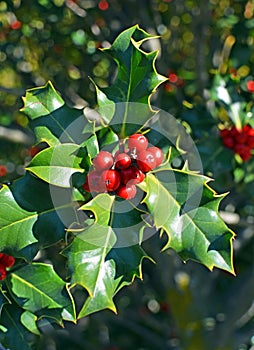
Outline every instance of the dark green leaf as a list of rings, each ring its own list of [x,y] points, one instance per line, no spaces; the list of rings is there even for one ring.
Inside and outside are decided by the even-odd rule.
[[[77,222],[79,221],[75,205],[72,201],[72,190],[53,186],[50,186],[46,183],[28,173],[24,177],[15,181],[11,187],[11,192],[14,198],[13,202],[20,206],[24,210],[28,211],[32,215],[33,211],[38,212],[32,225],[29,230],[24,231],[24,239],[27,240],[31,231],[38,241],[37,251],[40,247],[50,245],[64,239],[66,234],[66,227],[69,227],[73,222]],[[28,253],[24,251],[24,255],[29,261],[31,258]],[[21,230],[19,234],[21,236]]]
[[[38,142],[46,142],[51,146],[61,143],[74,143],[78,144],[82,143],[86,133],[86,137],[93,133],[94,125],[86,119],[81,110],[74,109],[67,106],[61,97],[56,91],[51,82],[49,82],[44,86],[27,90],[26,95],[23,99],[24,103],[24,107],[20,110],[29,117],[31,127],[35,132]]]
[[[0,191],[0,200],[1,204],[0,209],[0,251],[7,249],[16,252],[37,241],[33,233],[33,226],[37,220],[38,216],[36,211],[28,211],[22,208],[15,200],[11,191],[8,187],[4,185]]]
[[[9,275],[7,281],[10,292],[17,303],[24,309],[40,317],[53,317],[57,322],[61,323],[62,319],[72,321],[76,320],[74,304],[71,296],[66,286],[66,284],[56,273],[51,265],[39,263],[32,263],[13,272]]]
[[[21,322],[21,317],[23,310],[14,303],[10,305],[6,305],[3,310],[0,321],[2,327],[0,329],[0,340],[3,345],[7,348],[13,350],[31,350],[33,346],[30,346],[31,338],[31,333],[25,328]]]
[[[153,114],[150,107],[150,103],[149,99],[151,94],[156,90],[157,86],[166,80],[166,78],[158,74],[155,68],[155,62],[158,52],[145,53],[140,47],[142,43],[146,40],[154,38],[136,25],[121,33],[116,39],[110,48],[104,50],[116,61],[118,68],[118,74],[114,82],[110,87],[101,89],[96,88],[99,110],[101,115],[107,123],[110,123],[112,128],[123,138],[143,125]]]

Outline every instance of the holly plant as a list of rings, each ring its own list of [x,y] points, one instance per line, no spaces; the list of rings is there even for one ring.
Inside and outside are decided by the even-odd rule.
[[[144,251],[144,241],[155,235],[161,240],[162,251],[173,249],[185,263],[190,258],[212,270],[216,267],[234,274],[232,255],[232,242],[234,235],[219,216],[219,205],[225,195],[218,195],[208,184],[211,179],[202,174],[202,165],[194,144],[182,125],[170,115],[151,105],[154,92],[167,79],[156,72],[155,64],[158,52],[147,52],[149,41],[154,38],[136,25],[124,31],[116,38],[111,47],[101,51],[113,58],[117,66],[117,74],[112,84],[101,89],[94,83],[99,108],[89,118],[84,111],[68,107],[51,83],[27,91],[22,111],[29,119],[29,124],[36,137],[36,150],[26,166],[26,174],[9,185],[3,184],[0,191],[0,245],[1,313],[0,342],[11,350],[30,348],[46,324],[63,326],[66,321],[74,322],[92,313],[106,309],[118,311],[113,299],[117,292],[137,278],[142,279],[142,259],[154,260]],[[44,258],[49,250],[54,251],[51,260]]]

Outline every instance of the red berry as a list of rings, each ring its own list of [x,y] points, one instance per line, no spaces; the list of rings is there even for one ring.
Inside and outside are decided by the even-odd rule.
[[[145,173],[155,168],[156,166],[156,160],[154,156],[151,152],[145,150],[138,153],[137,162],[138,167],[141,171]]]
[[[158,167],[163,162],[164,156],[162,150],[160,148],[153,146],[147,149],[148,152],[152,153],[153,157],[154,156],[156,163],[156,167]]]
[[[242,132],[246,133],[244,134],[249,134],[250,130],[252,129],[250,125],[245,125],[242,130]]]
[[[116,195],[124,199],[131,199],[135,197],[137,190],[135,185],[131,185],[127,184],[128,185],[120,185],[116,191]]]
[[[245,161],[249,160],[251,157],[251,153],[250,149],[247,145],[241,144],[237,144],[234,148],[235,153],[239,154],[241,158]]]
[[[230,136],[230,130],[228,129],[224,129],[220,131],[220,134],[222,138],[224,138]]]
[[[223,143],[226,147],[231,148],[233,148],[235,143],[233,138],[229,136],[227,138],[226,136],[223,140]]]
[[[5,279],[6,277],[6,268],[4,266],[0,266],[0,281]]]
[[[247,139],[247,134],[246,134],[243,132],[239,132],[235,137],[236,142],[239,143],[245,143]]]
[[[114,170],[106,170],[102,172],[101,177],[103,183],[107,191],[112,192],[110,191],[114,191],[119,187],[120,183],[120,175],[118,171]]]
[[[248,132],[247,132],[249,136],[254,136],[254,128],[249,127]]]
[[[14,265],[15,261],[15,258],[12,256],[6,254],[2,254],[4,255],[0,258],[0,264],[4,266],[6,268],[8,268]]]
[[[137,152],[138,151],[146,150],[146,149],[148,146],[148,141],[146,137],[144,135],[140,134],[134,134],[129,137],[128,144],[129,149],[131,149],[135,148]]]
[[[95,170],[105,170],[109,169],[113,166],[114,160],[112,154],[106,151],[100,151],[97,155],[93,160],[93,163]]]
[[[249,80],[246,84],[248,92],[253,93],[254,91],[254,80]]]
[[[247,144],[250,148],[254,148],[254,136],[248,136],[247,140]]]
[[[83,187],[87,192],[104,192],[106,189],[102,181],[101,174],[102,176],[101,172],[94,170],[88,173],[86,181]]]
[[[128,168],[131,164],[131,159],[129,155],[125,153],[118,153],[116,157],[115,158],[115,168],[118,169],[123,169]]]
[[[248,161],[251,157],[251,153],[249,152],[251,151],[247,152],[243,154],[240,155],[243,161]]]
[[[230,136],[232,137],[236,137],[237,136],[239,132],[238,129],[234,126],[233,125],[229,131],[230,131]]]
[[[0,177],[5,176],[8,172],[6,166],[2,165],[0,165]]]
[[[144,180],[145,176],[143,172],[135,166],[130,166],[129,168],[123,169],[120,172],[121,182],[124,184],[132,185],[140,183]]]

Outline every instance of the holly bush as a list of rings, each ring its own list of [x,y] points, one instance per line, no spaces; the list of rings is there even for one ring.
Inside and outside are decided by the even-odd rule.
[[[98,105],[98,110],[88,116],[81,110],[69,107],[50,82],[43,86],[27,90],[22,111],[29,118],[29,125],[36,138],[36,151],[26,166],[26,173],[9,185],[3,184],[0,191],[0,230],[1,236],[0,249],[2,253],[15,259],[15,264],[4,265],[6,273],[1,279],[1,329],[0,338],[3,345],[11,349],[32,349],[45,325],[63,325],[69,322],[74,322],[103,309],[118,310],[113,299],[122,288],[132,284],[135,278],[142,279],[142,266],[145,259],[154,264],[154,257],[148,254],[142,245],[151,238],[159,241],[158,249],[163,251],[174,250],[184,262],[191,260],[201,263],[210,270],[220,268],[234,275],[232,244],[234,233],[224,222],[219,213],[219,207],[226,194],[218,194],[208,185],[211,179],[202,173],[202,162],[194,142],[182,124],[169,114],[151,105],[151,98],[158,86],[168,79],[156,71],[157,51],[147,51],[142,47],[154,37],[136,25],[120,33],[111,46],[102,51],[114,60],[118,69],[113,84],[105,88],[95,87]],[[117,151],[131,157],[131,166],[143,172],[141,181],[132,176],[136,186],[135,195],[122,197],[105,172],[113,172],[119,176],[119,165],[114,164]],[[147,151],[154,147],[162,151],[163,155],[158,163],[151,164],[152,154]],[[88,182],[92,171],[98,171],[95,184],[102,180],[104,187],[95,187]],[[102,151],[113,157],[108,165],[97,160]],[[42,259],[48,250],[54,250],[50,261]],[[140,137],[148,143],[144,146],[136,143]],[[127,183],[121,174],[122,186]],[[144,152],[149,153],[149,157],[144,156]]]

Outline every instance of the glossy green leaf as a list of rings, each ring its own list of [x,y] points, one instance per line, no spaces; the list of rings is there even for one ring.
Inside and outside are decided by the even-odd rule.
[[[65,282],[58,276],[51,265],[39,263],[32,263],[13,272],[9,275],[7,281],[8,287],[15,301],[24,309],[40,317],[49,317],[54,318],[57,322],[62,323],[62,319],[72,321],[76,320],[74,304]]]
[[[0,251],[7,249],[16,252],[20,250],[33,243],[37,242],[32,230],[33,226],[37,220],[38,216],[36,211],[28,211],[22,208],[15,200],[11,191],[8,187],[4,185],[0,191]]]
[[[112,299],[119,281],[114,279],[115,275],[115,265],[113,260],[106,260],[106,256],[116,242],[115,234],[109,224],[111,209],[114,199],[114,197],[107,194],[100,194],[82,207],[83,210],[90,210],[94,212],[96,218],[94,224],[86,228],[75,237],[71,245],[64,250],[63,254],[68,257],[69,270],[71,274],[71,286],[78,284],[84,287],[87,291],[89,295],[82,308],[79,314],[79,318],[83,317],[93,312],[106,308],[116,311],[116,309]]]
[[[115,263],[116,269],[116,277],[121,277],[121,280],[117,290],[121,289],[123,286],[131,284],[134,281],[135,277],[141,279],[143,278],[142,269],[142,262],[144,258],[148,259],[153,261],[146,253],[143,248],[139,245],[130,245],[132,246],[121,247],[117,247],[112,249],[107,256],[107,259],[110,260],[112,259]]]
[[[232,258],[232,241],[234,234],[226,225],[220,217],[218,211],[219,204],[225,195],[218,196],[214,192],[207,184],[209,179],[201,175],[189,172],[173,170],[166,171],[157,171],[155,175],[151,174],[147,174],[146,179],[146,196],[144,200],[153,217],[155,227],[166,233],[168,237],[168,242],[164,249],[171,247],[185,260],[191,259],[200,262],[212,270],[214,266],[228,271],[234,273]]]
[[[30,121],[29,125],[35,132],[38,142],[47,142],[51,147],[59,143],[75,143],[80,144],[84,139],[86,133],[87,136],[93,133],[93,123],[91,123],[86,119],[81,110],[74,109],[67,106],[61,96],[56,91],[51,82],[48,82],[47,84],[41,87],[34,88],[27,90],[25,98],[23,96],[24,106],[21,111],[29,117]]]
[[[111,86],[102,89],[96,88],[97,94],[99,112],[106,122],[110,124],[113,129],[123,138],[143,125],[153,114],[150,107],[150,96],[156,89],[166,78],[158,74],[155,68],[155,61],[158,53],[157,51],[146,53],[140,47],[144,41],[154,38],[136,25],[127,29],[120,34],[113,43],[111,47],[103,50],[109,54],[114,59],[117,64],[118,69],[118,73],[114,82]]]
[[[51,186],[27,172],[25,176],[15,181],[10,188],[13,199],[13,206],[18,205],[30,214],[27,215],[33,215],[34,211],[37,213],[34,220],[29,229],[27,228],[24,233],[24,240],[30,245],[29,236],[32,232],[37,241],[35,255],[39,248],[51,245],[61,240],[65,239],[66,233],[66,228],[70,226],[73,222],[78,222],[79,220],[75,205],[72,201],[72,190],[53,186]],[[20,256],[25,256],[29,261],[34,257],[28,252],[19,252]],[[19,231],[19,236],[21,237],[21,224],[17,222],[17,229]]]
[[[84,171],[80,166],[81,158],[76,155],[76,153],[80,146],[73,144],[61,144],[53,147],[46,148],[35,156],[32,160],[27,168],[27,170],[31,172],[44,181],[48,183],[53,185],[67,188],[71,186],[71,176],[75,173]]]

